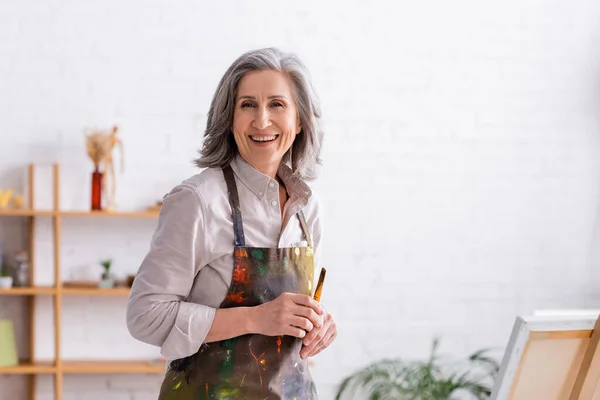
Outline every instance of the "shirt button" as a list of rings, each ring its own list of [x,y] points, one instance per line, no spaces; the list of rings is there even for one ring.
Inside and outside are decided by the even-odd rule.
[[[269,185],[272,189],[273,188],[275,187],[275,183],[274,182],[270,182]]]
[[[277,204],[277,203],[274,199],[271,203],[272,206],[276,206]]]
[[[263,196],[263,192],[259,192],[259,196]]]

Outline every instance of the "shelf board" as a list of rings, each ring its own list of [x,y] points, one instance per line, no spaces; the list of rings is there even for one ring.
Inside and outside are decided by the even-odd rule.
[[[158,217],[159,213],[156,211],[132,211],[128,212],[94,211],[60,211],[56,213],[58,216],[69,217],[101,217],[124,218],[153,219]]]
[[[101,374],[124,373],[164,373],[166,364],[164,360],[63,360],[61,370],[66,373],[75,374]]]
[[[41,286],[37,287],[14,287],[7,289],[0,289],[0,295],[51,295],[56,293],[56,289],[53,287],[46,287]]]
[[[16,366],[4,367],[0,366],[0,375],[7,374],[11,374],[15,375],[18,374],[22,375],[41,374],[52,374],[56,372],[56,368],[52,362],[37,362],[33,363],[27,362],[22,362]]]
[[[160,211],[134,211],[120,212],[98,211],[68,211],[40,210],[18,209],[0,209],[0,216],[43,216],[50,217],[54,216],[61,217],[98,217],[121,218],[148,219],[154,219],[158,217]]]
[[[0,209],[0,216],[52,216],[56,213],[52,210],[41,210],[19,209]]]
[[[72,295],[95,296],[125,296],[129,295],[130,291],[129,287],[103,288],[87,288],[67,287],[63,287],[61,291],[65,295]]]
[[[62,360],[62,364],[60,368],[56,367],[53,362],[49,361],[32,363],[26,362],[22,362],[15,366],[5,367],[0,367],[0,375],[8,374],[15,375],[53,374],[60,370],[65,373],[74,374],[102,374],[125,373],[164,373],[166,364],[165,360],[155,360]]]
[[[62,287],[60,292],[64,295],[96,296],[128,296],[130,292],[130,287],[101,288],[95,288],[91,287],[89,288],[81,287],[83,288],[73,287]],[[54,295],[58,291],[53,287],[14,287],[7,289],[0,289],[0,296],[7,295]]]

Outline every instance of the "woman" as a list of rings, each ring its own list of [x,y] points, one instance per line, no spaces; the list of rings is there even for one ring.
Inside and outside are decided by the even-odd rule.
[[[315,283],[315,270],[321,252],[322,228],[318,203],[305,181],[314,178],[321,148],[322,134],[319,126],[320,110],[303,64],[293,55],[270,48],[244,53],[228,69],[218,85],[209,110],[204,143],[196,164],[205,170],[176,186],[165,197],[150,250],[141,265],[134,281],[127,308],[127,326],[133,338],[161,347],[161,354],[170,361],[160,392],[159,400],[234,399],[317,399],[316,389],[307,367],[307,360],[329,346],[336,339],[337,327],[330,314],[311,297]]]

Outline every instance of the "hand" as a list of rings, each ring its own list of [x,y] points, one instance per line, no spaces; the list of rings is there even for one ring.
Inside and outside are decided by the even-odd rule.
[[[322,326],[316,327],[307,333],[307,334],[304,338],[302,348],[300,352],[301,358],[306,359],[314,356],[318,354],[330,345],[331,345],[337,336],[337,326],[331,315],[326,310],[323,316],[323,322]]]
[[[320,327],[323,323],[323,317],[324,311],[320,304],[309,296],[291,293],[284,293],[274,300],[254,307],[254,314],[252,318],[254,326],[254,332],[269,336],[278,336],[287,335],[302,338],[315,327]]]

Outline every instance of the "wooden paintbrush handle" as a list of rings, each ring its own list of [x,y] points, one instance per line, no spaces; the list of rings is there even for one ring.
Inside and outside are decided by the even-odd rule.
[[[316,288],[314,296],[314,300],[318,302],[320,302],[323,286],[326,274],[326,269],[322,267],[320,274],[318,282]]]

